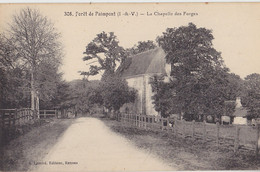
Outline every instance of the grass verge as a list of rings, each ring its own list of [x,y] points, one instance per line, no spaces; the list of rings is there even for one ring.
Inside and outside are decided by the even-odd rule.
[[[43,125],[35,127],[25,134],[20,136],[12,141],[6,145],[2,147],[2,154],[0,160],[0,171],[27,171],[33,163],[41,160],[49,151],[66,129],[71,125],[74,120],[72,119],[49,119],[51,120],[45,121]]]
[[[178,170],[255,170],[260,169],[260,158],[256,159],[254,151],[240,150],[234,154],[232,147],[226,146],[219,147],[219,148],[215,146],[215,143],[204,143],[200,140],[184,139],[180,137],[174,137],[172,133],[165,132],[152,130],[147,130],[112,120],[105,118],[101,118],[108,127],[125,137],[129,140],[133,142],[136,146],[159,156],[166,162],[176,167],[177,166]]]

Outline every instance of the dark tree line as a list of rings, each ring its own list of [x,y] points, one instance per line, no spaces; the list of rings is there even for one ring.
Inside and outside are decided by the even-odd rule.
[[[181,114],[188,120],[198,119],[202,115],[210,115],[216,118],[220,118],[220,116],[224,115],[225,107],[225,101],[236,100],[236,97],[241,97],[243,103],[250,111],[248,116],[258,117],[256,109],[258,109],[260,100],[258,95],[260,87],[256,83],[260,82],[259,74],[253,74],[246,77],[244,82],[238,75],[229,72],[229,70],[225,65],[220,52],[214,49],[212,42],[213,38],[212,31],[204,28],[197,28],[195,24],[190,23],[188,26],[184,26],[177,28],[169,28],[159,37],[157,39],[158,44],[163,48],[166,53],[166,59],[167,63],[171,64],[171,80],[167,83],[163,82],[163,77],[158,76],[154,76],[151,80],[152,87],[155,94],[153,97],[155,107],[164,117],[174,113]],[[232,114],[236,105],[232,105],[228,114]]]
[[[243,105],[249,109],[248,117],[259,117],[259,104],[260,100],[259,95],[259,74],[254,74],[247,76],[244,81],[238,75],[231,73],[225,65],[220,53],[213,46],[212,42],[214,38],[211,30],[204,28],[199,28],[191,22],[188,26],[182,26],[178,28],[169,28],[160,36],[156,39],[158,46],[162,47],[166,54],[166,62],[171,65],[171,76],[169,82],[164,82],[164,76],[155,76],[151,77],[150,82],[154,95],[152,97],[155,109],[163,116],[167,116],[174,113],[181,114],[188,120],[197,119],[202,115],[209,115],[218,118],[226,112],[231,115],[234,111],[235,104],[233,104],[227,109],[226,101],[234,100],[238,97],[241,97]],[[95,75],[103,71],[101,88],[109,88],[101,93],[108,95],[108,101],[103,101],[108,109],[111,107],[112,97],[114,90],[120,90],[115,87],[125,82],[121,79],[120,84],[116,85],[112,82],[118,82],[118,77],[123,70],[129,65],[125,63],[125,59],[130,56],[158,47],[153,41],[141,41],[136,45],[128,49],[121,47],[114,33],[109,33],[101,32],[92,42],[88,44],[84,53],[86,55],[83,60],[92,63],[94,58],[97,63],[90,66],[90,70],[84,74],[91,75]],[[117,95],[117,100],[128,94],[121,93]],[[121,100],[119,106],[123,104]],[[119,109],[117,106],[113,109]]]

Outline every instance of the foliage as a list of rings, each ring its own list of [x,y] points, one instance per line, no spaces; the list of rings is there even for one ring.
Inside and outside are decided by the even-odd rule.
[[[0,68],[0,108],[11,108],[18,107],[16,108],[23,107],[27,107],[29,103],[28,104],[29,100],[28,97],[25,96],[30,94],[27,93],[21,89],[23,85],[23,83],[21,79],[19,79],[23,76],[21,70],[18,68],[8,70],[6,71],[2,69],[4,68]]]
[[[247,108],[249,111],[248,117],[249,119],[256,118],[260,118],[260,74],[254,73],[245,77],[245,94],[242,98],[242,104],[247,107]]]
[[[22,68],[23,67],[19,64],[19,60],[20,59],[16,58],[16,52],[14,48],[10,43],[8,39],[3,35],[0,35],[0,108],[11,108],[15,107],[26,106],[29,100],[24,96],[26,93],[26,89],[25,91],[24,87],[26,84],[23,79],[26,73]]]
[[[126,50],[128,56],[132,56],[136,54],[137,54],[153,49],[157,47],[155,43],[153,41],[149,40],[147,41],[139,41],[137,45],[134,45],[134,47],[127,49]]]
[[[42,107],[46,107],[54,98],[54,96],[57,92],[58,85],[63,82],[61,78],[62,74],[58,72],[58,67],[59,67],[62,55],[61,49],[61,45],[59,41],[60,34],[56,30],[53,23],[44,16],[42,16],[38,10],[28,8],[24,8],[17,14],[13,16],[8,32],[1,35],[0,44],[0,66],[2,75],[1,76],[1,91],[3,98],[1,101],[2,107],[7,108],[30,107],[30,93],[34,96],[38,93],[41,99]]]
[[[90,65],[90,67],[89,72],[85,72],[84,74],[91,75],[95,75],[99,74],[100,71],[104,71],[104,75],[108,75],[113,74],[118,66],[117,62],[118,63],[121,63],[126,57],[125,51],[120,45],[119,47],[119,42],[113,32],[109,32],[109,33],[102,32],[95,37],[92,42],[90,42],[86,47],[86,51],[83,53],[87,55],[83,58],[83,61],[92,61],[89,63],[98,62],[98,65]]]
[[[154,94],[152,97],[155,110],[159,112],[160,112],[162,117],[167,117],[171,114],[180,112],[178,110],[178,106],[176,106],[175,102],[177,101],[176,98],[176,94],[172,85],[171,82],[164,82],[165,77],[162,75],[153,75],[155,76],[151,77],[149,83],[151,84],[152,90],[152,91]]]
[[[134,101],[136,97],[136,91],[132,89],[129,88],[126,81],[121,78],[117,76],[109,76],[105,78],[104,78],[100,84],[100,91],[102,96],[103,102],[103,104],[107,109],[117,111],[126,103],[134,102]]]
[[[170,107],[169,103],[176,105],[175,110],[183,113],[187,116],[192,116],[193,119],[197,118],[199,114],[214,115],[218,117],[223,114],[224,106],[224,101],[236,98],[236,92],[232,91],[234,84],[230,83],[228,70],[224,64],[220,53],[213,48],[212,42],[213,38],[212,31],[204,28],[197,28],[195,24],[190,23],[188,26],[184,26],[177,28],[169,28],[164,32],[162,36],[157,38],[158,43],[164,50],[166,54],[166,62],[172,65],[171,75],[173,79],[170,82],[170,86],[167,92],[172,92],[172,93],[165,93],[165,95],[171,101],[168,101],[167,107]],[[175,94],[174,99],[172,99],[173,93]],[[158,100],[154,99],[156,105]]]
[[[61,55],[61,46],[59,40],[60,34],[56,30],[52,22],[45,17],[41,15],[39,11],[30,8],[26,8],[21,10],[19,14],[13,16],[12,24],[11,22],[10,27],[10,36],[16,50],[21,59],[29,66],[31,70],[37,67],[43,61],[51,61],[54,63],[59,63]]]
[[[102,98],[100,93],[99,86],[100,81],[92,80],[94,81],[79,80],[75,80],[69,83],[71,91],[71,95],[72,99],[68,102],[74,106],[75,110],[83,112],[88,112],[97,105],[99,105],[99,107],[102,103]]]

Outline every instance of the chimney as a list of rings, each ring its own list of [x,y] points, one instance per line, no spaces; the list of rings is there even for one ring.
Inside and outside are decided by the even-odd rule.
[[[238,108],[242,107],[241,100],[240,96],[239,98],[238,96],[236,99],[236,108]]]

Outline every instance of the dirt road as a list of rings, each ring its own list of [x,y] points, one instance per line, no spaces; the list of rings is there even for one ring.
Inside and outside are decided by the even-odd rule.
[[[39,162],[34,162],[32,170],[43,171],[155,171],[178,170],[164,163],[158,158],[148,152],[145,152],[137,148],[125,138],[113,132],[101,121],[95,118],[78,118],[75,123],[71,125],[60,139],[58,143],[53,147],[43,161]]]

